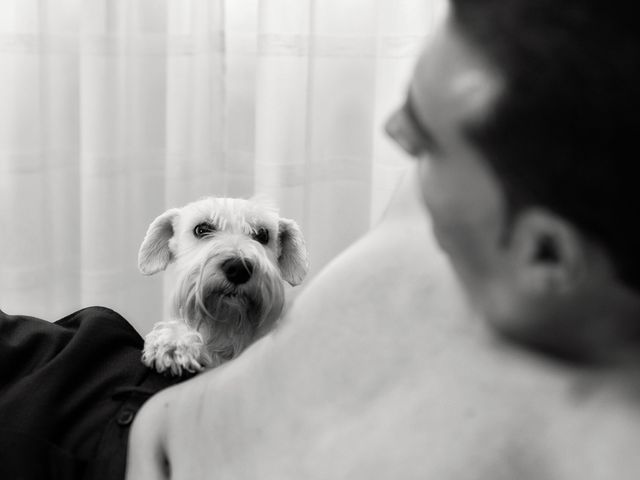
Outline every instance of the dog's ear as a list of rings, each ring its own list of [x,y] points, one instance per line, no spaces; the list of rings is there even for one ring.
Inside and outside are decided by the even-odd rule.
[[[280,247],[280,253],[278,259],[279,266],[283,279],[293,286],[300,284],[306,276],[308,269],[308,255],[303,236],[299,227],[295,221],[284,218],[279,218],[279,231],[278,235]]]
[[[154,220],[149,227],[139,250],[138,261],[139,270],[146,275],[151,275],[160,271],[164,270],[173,259],[173,255],[169,247],[169,241],[173,235],[173,221],[179,213],[179,209],[173,208],[165,212]]]

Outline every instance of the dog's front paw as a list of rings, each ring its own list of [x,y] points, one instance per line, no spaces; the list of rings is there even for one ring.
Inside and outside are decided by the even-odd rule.
[[[185,331],[186,326],[177,326],[170,322],[164,322],[164,324],[159,324],[145,339],[142,361],[145,365],[161,373],[168,373],[175,376],[181,376],[184,372],[197,373],[205,369],[210,363],[201,334],[194,330],[189,329]]]

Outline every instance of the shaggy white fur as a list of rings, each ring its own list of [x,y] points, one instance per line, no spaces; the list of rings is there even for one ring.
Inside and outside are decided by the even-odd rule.
[[[142,361],[151,368],[176,375],[216,366],[237,356],[255,339],[257,331],[270,327],[281,314],[284,304],[284,281],[296,286],[303,281],[308,269],[308,257],[302,233],[295,221],[279,217],[277,210],[256,201],[239,199],[211,197],[166,211],[151,223],[139,251],[139,267],[142,273],[150,275],[166,269],[169,264],[175,265],[178,280],[173,296],[171,320],[157,323],[145,339]]]

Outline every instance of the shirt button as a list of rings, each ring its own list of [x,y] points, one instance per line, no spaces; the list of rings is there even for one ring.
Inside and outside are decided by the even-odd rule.
[[[117,419],[117,423],[122,426],[126,426],[131,424],[135,416],[135,415],[134,411],[127,409],[125,409],[120,412],[118,417]]]

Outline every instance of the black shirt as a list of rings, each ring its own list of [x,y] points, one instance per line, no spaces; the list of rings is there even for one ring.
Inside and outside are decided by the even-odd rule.
[[[140,361],[143,339],[125,319],[110,309],[90,306],[53,323],[32,317],[7,315],[0,311],[0,479],[120,479],[124,477],[128,436],[130,425],[141,405],[154,393],[181,380],[160,375],[144,366]]]

